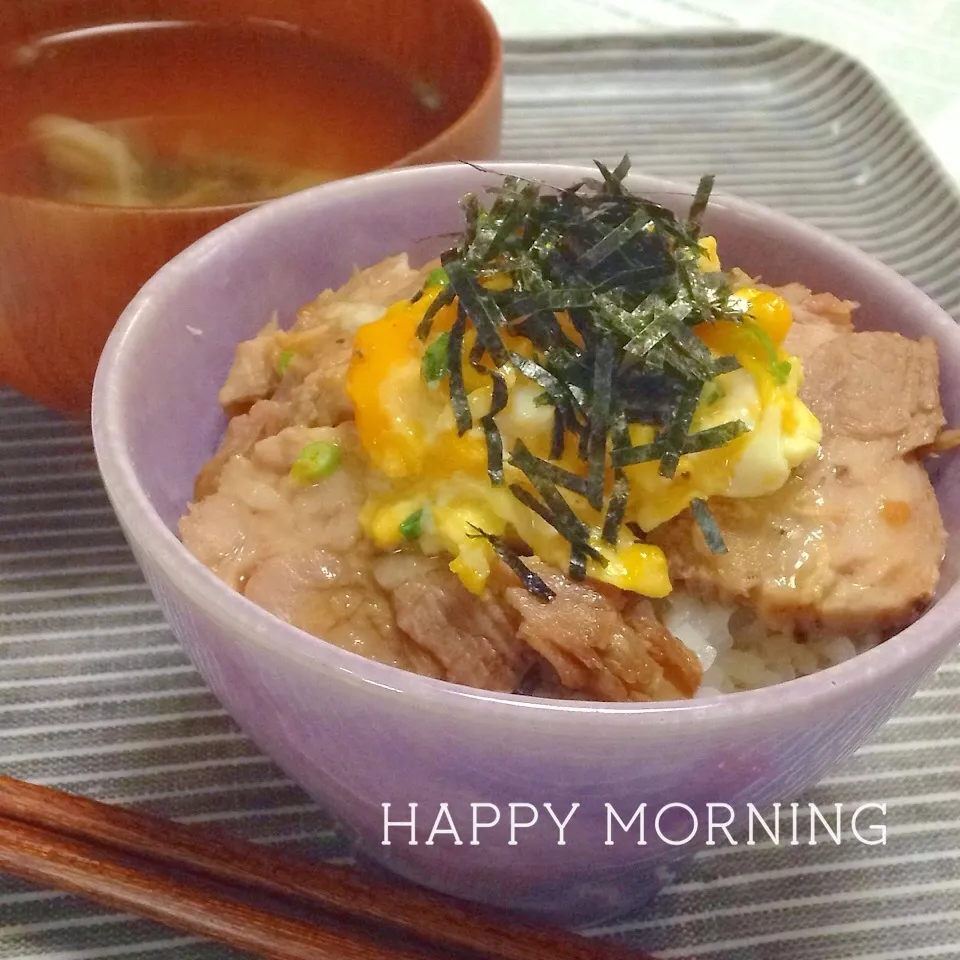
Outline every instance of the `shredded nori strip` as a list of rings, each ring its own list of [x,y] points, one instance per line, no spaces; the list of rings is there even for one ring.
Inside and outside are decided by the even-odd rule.
[[[714,364],[716,375],[727,373],[740,368],[740,364],[736,357],[732,356],[717,357]]]
[[[478,338],[474,342],[470,350],[468,361],[472,367],[480,372],[486,372],[483,360],[486,350],[483,344]]]
[[[543,505],[530,491],[518,484],[514,483],[508,488],[515,498],[538,515],[549,524],[553,527],[553,520],[552,515],[546,506]]]
[[[554,413],[551,442],[550,455],[550,460],[558,460],[563,457],[565,446],[566,425],[563,413],[559,407],[554,407]]]
[[[579,434],[578,448],[577,452],[578,458],[582,461],[587,461],[590,447],[590,434],[588,429],[586,430],[581,430]]]
[[[660,460],[660,475],[671,480],[674,476],[683,450],[683,442],[688,433],[699,399],[699,395],[702,389],[699,384],[692,384],[688,389],[678,405],[672,422],[665,430],[662,439],[666,445],[666,449]]]
[[[519,295],[515,290],[503,291],[493,295],[497,303],[502,303],[504,316],[508,319],[524,317],[544,311],[549,311],[551,315],[558,311],[565,311],[577,308],[588,308],[593,304],[596,294],[594,287],[586,287],[579,289],[546,289],[535,291],[525,291]]]
[[[587,556],[581,545],[575,543],[571,548],[568,573],[572,581],[581,581],[586,578],[587,570]]]
[[[639,333],[628,342],[625,349],[633,360],[643,359],[655,347],[671,333],[669,322],[655,320],[651,322]]]
[[[721,532],[713,515],[704,499],[697,498],[692,500],[690,506],[691,512],[699,527],[706,543],[711,552],[720,554],[728,552]]]
[[[484,433],[487,453],[487,472],[491,485],[500,486],[504,483],[503,462],[503,446],[501,434],[492,415],[487,415],[481,418],[480,423]]]
[[[493,361],[499,368],[508,362],[508,355],[497,329],[505,323],[502,313],[494,300],[483,295],[483,288],[467,272],[463,264],[453,261],[446,268],[449,279],[449,286],[456,294],[460,307],[475,325],[478,338]]]
[[[731,421],[687,435],[683,444],[683,452],[687,454],[694,453],[723,446],[730,441],[748,430],[747,426],[742,420]]]
[[[478,225],[482,211],[478,197],[473,193],[468,193],[461,198],[460,205],[462,211],[464,215],[465,227],[465,238],[469,245],[475,244],[478,239],[477,235]]]
[[[732,295],[723,274],[700,271],[700,224],[713,187],[713,176],[702,177],[685,220],[663,205],[633,194],[624,184],[631,165],[626,155],[613,170],[597,162],[599,177],[561,190],[521,177],[502,177],[487,208],[472,193],[461,200],[466,229],[460,241],[440,257],[450,283],[438,292],[416,331],[425,340],[438,310],[456,301],[458,316],[448,336],[446,356],[452,410],[461,436],[473,425],[463,374],[463,363],[492,378],[491,410],[479,421],[486,440],[488,474],[492,485],[504,484],[503,441],[495,419],[508,401],[507,380],[501,370],[508,365],[544,390],[535,402],[554,406],[549,460],[540,459],[518,440],[509,461],[525,475],[537,495],[519,484],[509,485],[514,497],[557,529],[570,545],[570,576],[584,576],[589,556],[604,563],[602,555],[590,545],[591,532],[561,492],[561,487],[585,498],[602,517],[602,538],[615,545],[631,498],[627,466],[657,460],[663,477],[674,477],[681,456],[725,445],[748,428],[737,420],[691,434],[694,415],[707,383],[740,365],[733,356],[714,356],[693,328],[721,319],[744,323],[746,306]],[[575,472],[561,465],[569,433],[584,468]],[[634,445],[630,438],[633,425],[652,433],[652,442]],[[779,380],[790,373],[773,352],[770,369]],[[475,339],[467,340],[467,326],[474,328]],[[468,357],[463,356],[465,339],[471,344]],[[707,508],[694,504],[695,516]]]
[[[502,375],[496,371],[489,371],[492,382],[491,405],[488,416],[494,417],[505,409],[507,405],[509,397],[508,387],[506,381]]]
[[[699,237],[702,216],[708,204],[715,182],[715,175],[704,175],[700,180],[688,214],[688,229],[693,237]]]
[[[623,467],[660,459],[666,448],[663,441],[656,441],[638,446],[625,447],[612,452],[611,459],[614,467]]]
[[[472,418],[465,388],[462,364],[463,341],[466,328],[466,315],[461,305],[458,310],[456,319],[449,333],[447,356],[447,364],[449,375],[450,398],[459,436],[464,434],[472,427]]]
[[[567,470],[563,467],[550,461],[541,459],[530,453],[522,441],[518,441],[511,456],[515,460],[519,456],[524,466],[520,467],[526,474],[530,470],[534,471],[536,475],[557,486],[563,487],[583,496],[587,496],[588,479],[580,475]]]
[[[554,405],[563,410],[572,412],[575,401],[569,386],[565,384],[547,369],[535,361],[517,354],[510,354],[510,361],[520,373],[539,384],[547,394]]]
[[[562,496],[553,481],[542,467],[545,462],[532,455],[521,439],[517,441],[511,454],[511,462],[526,475],[543,500],[549,512],[551,525],[572,545],[577,546],[586,554],[605,566],[606,558],[589,544],[589,530]]]
[[[628,502],[630,487],[629,482],[622,470],[616,469],[613,488],[609,499],[602,532],[603,539],[610,544],[616,544],[619,530],[623,522]]]
[[[682,442],[681,454],[690,454],[723,446],[731,440],[747,431],[747,425],[743,421],[738,420],[727,422],[686,436]],[[616,448],[610,456],[614,467],[623,467],[659,459],[667,448],[665,440],[661,439],[650,443],[634,446]]]
[[[504,483],[503,462],[503,447],[501,434],[494,417],[506,407],[508,400],[508,390],[506,382],[502,375],[495,371],[489,371],[492,382],[491,406],[489,412],[480,421],[485,437],[488,463],[487,467],[489,480],[493,486],[500,486]]]
[[[500,559],[518,576],[526,590],[541,600],[547,602],[552,601],[556,596],[555,592],[535,573],[526,566],[518,555],[511,550],[498,536],[487,533],[472,524],[467,525],[475,532],[467,536],[484,539],[489,542]]]
[[[579,258],[578,266],[589,269],[601,263],[633,238],[651,222],[648,212],[641,208],[626,219],[615,228],[605,235]]]
[[[604,179],[606,185],[612,194],[621,196],[623,192],[622,181],[626,176],[631,166],[629,158],[626,154],[621,160],[615,170],[611,173],[605,165],[598,161],[594,161]],[[569,188],[571,191],[575,188]]]
[[[564,356],[575,360],[579,349],[578,345],[566,335],[553,313],[545,310],[541,310],[524,316],[521,320],[508,320],[508,329],[511,334],[524,337],[530,341],[538,351],[545,353],[549,351],[552,357],[559,359]]]
[[[589,430],[584,432],[588,439],[588,476],[586,494],[589,503],[596,510],[602,510],[606,459],[606,447],[612,398],[615,345],[611,336],[599,338],[595,353],[592,404],[590,409]]]
[[[428,337],[432,327],[433,319],[440,310],[454,301],[455,295],[452,289],[448,286],[441,289],[433,301],[427,308],[417,328],[416,335],[420,340],[424,340]]]
[[[613,450],[615,452],[621,449],[625,449],[631,446],[631,440],[626,416],[624,412],[620,411],[613,416],[610,428],[610,432]]]
[[[530,491],[518,484],[510,484],[509,490],[517,500],[529,509],[536,513],[547,523],[563,535],[565,535],[563,530],[554,513],[544,504],[535,497]],[[578,541],[572,546],[581,551],[585,556],[589,555],[604,567],[607,562],[605,557],[584,541]]]

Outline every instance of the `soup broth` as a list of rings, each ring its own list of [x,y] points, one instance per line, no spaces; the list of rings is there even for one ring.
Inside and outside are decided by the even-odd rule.
[[[331,45],[318,36],[281,25],[248,22],[234,25],[165,22],[100,27],[51,36],[2,52],[5,67],[0,92],[0,190],[90,203],[176,206],[250,202],[286,193],[312,184],[389,165],[431,138],[452,119],[439,91]]]

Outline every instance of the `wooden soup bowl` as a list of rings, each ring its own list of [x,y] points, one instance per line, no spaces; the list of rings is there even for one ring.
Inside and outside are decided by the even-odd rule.
[[[258,204],[171,209],[85,205],[19,194],[0,187],[0,381],[61,412],[87,416],[94,373],[104,343],[120,313],[142,284],[164,263],[207,232]],[[23,138],[24,108],[14,101],[2,78],[16,50],[37,37],[115,23],[175,20],[220,24],[258,18],[289,23],[385,66],[401,76],[423,80],[443,94],[442,129],[415,150],[397,158],[391,166],[495,157],[499,148],[502,91],[501,47],[497,31],[481,0],[356,0],[341,3],[311,0],[10,0],[0,6],[0,136],[0,150]]]

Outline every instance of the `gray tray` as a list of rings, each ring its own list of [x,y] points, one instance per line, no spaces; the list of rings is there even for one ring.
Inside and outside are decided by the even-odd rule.
[[[97,478],[90,438],[14,394],[0,392],[0,769],[9,774],[188,820],[215,823],[247,837],[337,859],[348,852],[327,819],[255,749],[220,710],[166,628],[127,550]],[[611,162],[629,150],[638,169],[688,180],[715,170],[721,187],[817,222],[883,259],[925,288],[960,320],[960,206],[946,178],[887,95],[861,67],[830,50],[797,39],[740,34],[663,36],[575,45],[527,44],[508,47],[504,158]],[[690,872],[632,919],[604,929],[666,957],[899,960],[960,958],[960,659],[954,658],[870,742],[806,798],[825,804],[887,801],[887,845],[719,848],[699,856]],[[0,958],[40,960],[120,957],[130,960],[223,960],[238,954],[89,906],[85,902],[0,878]]]

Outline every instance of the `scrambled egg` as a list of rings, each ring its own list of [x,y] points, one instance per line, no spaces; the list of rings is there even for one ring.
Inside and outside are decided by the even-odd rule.
[[[543,560],[564,570],[569,560],[570,544],[549,524],[509,492],[510,483],[529,487],[525,476],[504,457],[505,485],[493,486],[488,477],[485,438],[479,420],[491,409],[491,380],[464,363],[465,386],[475,425],[458,437],[445,379],[428,385],[420,368],[427,347],[416,337],[417,325],[441,288],[429,285],[420,300],[395,303],[380,319],[359,328],[347,383],[361,443],[381,477],[380,488],[370,496],[360,518],[367,535],[382,548],[391,550],[415,539],[426,554],[445,552],[453,557],[450,568],[473,593],[482,592],[496,557],[492,545],[475,531],[517,537]],[[774,293],[746,287],[733,292],[743,300],[750,324],[720,321],[693,328],[715,355],[734,354],[742,366],[705,384],[690,433],[739,418],[749,430],[720,447],[682,456],[674,478],[661,477],[657,460],[625,467],[631,490],[624,520],[648,531],[684,510],[694,498],[760,496],[780,488],[794,468],[817,452],[821,426],[797,395],[803,376],[799,359],[785,355],[781,346],[792,321],[789,305]],[[601,540],[602,517],[583,497],[564,489],[561,494],[593,533],[590,543],[607,561],[587,560],[588,577],[651,597],[662,597],[671,591],[666,560],[660,548],[638,541],[624,529],[615,546]],[[520,438],[536,456],[549,458],[554,407],[540,402],[542,388],[509,366],[500,369],[509,387],[507,406],[495,417],[507,453]],[[430,341],[453,326],[455,307],[445,306],[436,315]],[[700,269],[720,270],[713,238],[703,238]],[[570,438],[560,464],[573,472],[584,472]],[[529,355],[530,341],[505,335],[504,344],[516,353]],[[633,444],[653,441],[652,427],[630,426]],[[468,330],[464,351],[469,351],[474,331]]]

